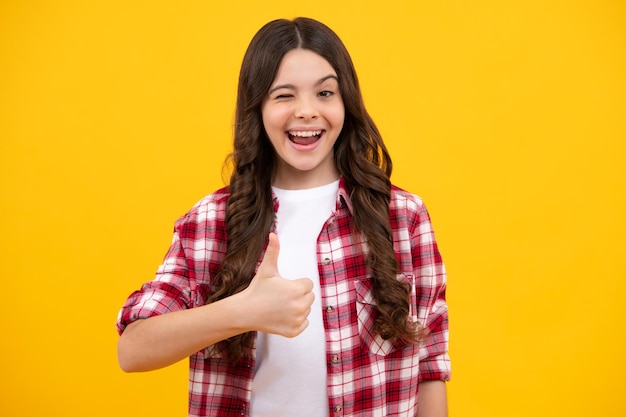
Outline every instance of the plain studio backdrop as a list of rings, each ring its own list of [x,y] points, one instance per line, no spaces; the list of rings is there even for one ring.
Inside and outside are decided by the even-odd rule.
[[[625,416],[623,394],[626,346],[624,342],[626,222],[626,2],[615,0],[314,1],[301,5],[291,1],[268,2],[4,0],[0,5],[0,216],[2,253],[0,319],[2,326],[0,412],[1,416],[182,416],[187,412],[187,362],[147,374],[123,374],[116,362],[116,313],[130,292],[152,278],[170,242],[173,222],[203,196],[222,186],[222,162],[230,149],[238,69],[250,38],[267,20],[308,16],[324,21],[339,34],[353,56],[368,108],[386,140],[394,160],[393,182],[425,198],[448,271],[453,380],[448,385],[451,417],[579,416]]]

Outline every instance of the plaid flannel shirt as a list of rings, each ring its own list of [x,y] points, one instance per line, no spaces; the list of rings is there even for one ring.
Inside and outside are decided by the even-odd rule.
[[[341,179],[335,211],[324,225],[318,239],[317,251],[327,355],[327,380],[330,416],[416,416],[418,383],[424,380],[448,380],[450,376],[450,361],[448,355],[448,311],[445,299],[446,274],[436,243],[428,212],[420,198],[396,187],[392,189],[390,215],[395,250],[400,269],[399,279],[411,284],[410,317],[428,330],[428,336],[416,345],[393,344],[372,331],[376,310],[371,289],[372,283],[366,263],[367,244],[352,232],[349,192]],[[204,198],[176,222],[172,244],[155,278],[129,297],[119,313],[117,325],[120,334],[131,321],[179,310],[205,305],[212,279],[217,273],[226,251],[225,213],[229,189],[224,188]],[[229,362],[217,343],[189,357],[189,416],[250,416],[251,389],[255,366],[255,347],[253,343],[238,363]]]

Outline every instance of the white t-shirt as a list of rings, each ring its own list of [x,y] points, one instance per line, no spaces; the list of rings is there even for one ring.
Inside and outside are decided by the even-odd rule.
[[[290,338],[259,332],[257,342],[256,371],[252,386],[251,417],[277,417],[284,416],[313,417],[328,416],[327,372],[326,367],[326,343],[323,323],[316,243],[322,227],[335,209],[339,180],[330,184],[310,189],[300,190],[284,190],[272,187],[279,201],[279,208],[277,214],[277,233],[280,244],[278,267],[280,275],[287,279],[309,278],[313,281],[315,298],[309,318],[309,325],[301,334],[294,338]]]

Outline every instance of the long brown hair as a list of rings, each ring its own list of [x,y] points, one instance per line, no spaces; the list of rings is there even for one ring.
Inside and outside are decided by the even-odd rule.
[[[353,224],[355,231],[364,234],[369,250],[367,258],[373,281],[373,292],[379,314],[375,321],[375,330],[386,340],[412,342],[416,340],[417,332],[409,317],[409,288],[397,280],[398,265],[393,248],[393,239],[389,216],[392,162],[378,130],[365,108],[353,63],[343,43],[332,30],[320,22],[306,18],[297,18],[291,21],[282,19],[270,22],[261,28],[253,38],[245,54],[240,72],[234,132],[234,151],[229,157],[233,168],[229,186],[230,192],[226,216],[227,252],[219,273],[215,279],[207,302],[218,300],[239,292],[249,285],[275,218],[271,188],[271,182],[275,167],[276,155],[263,127],[261,107],[285,54],[296,48],[311,50],[326,59],[338,75],[340,93],[345,107],[345,119],[342,131],[335,144],[335,163],[349,190],[353,211]],[[237,361],[252,340],[250,332],[224,340],[231,360]]]

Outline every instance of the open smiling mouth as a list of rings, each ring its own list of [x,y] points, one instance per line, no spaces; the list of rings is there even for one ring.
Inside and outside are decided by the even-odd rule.
[[[321,135],[323,134],[323,130],[317,130],[313,131],[291,131],[287,132],[290,140],[296,144],[303,145],[308,145],[313,143],[320,139]]]

